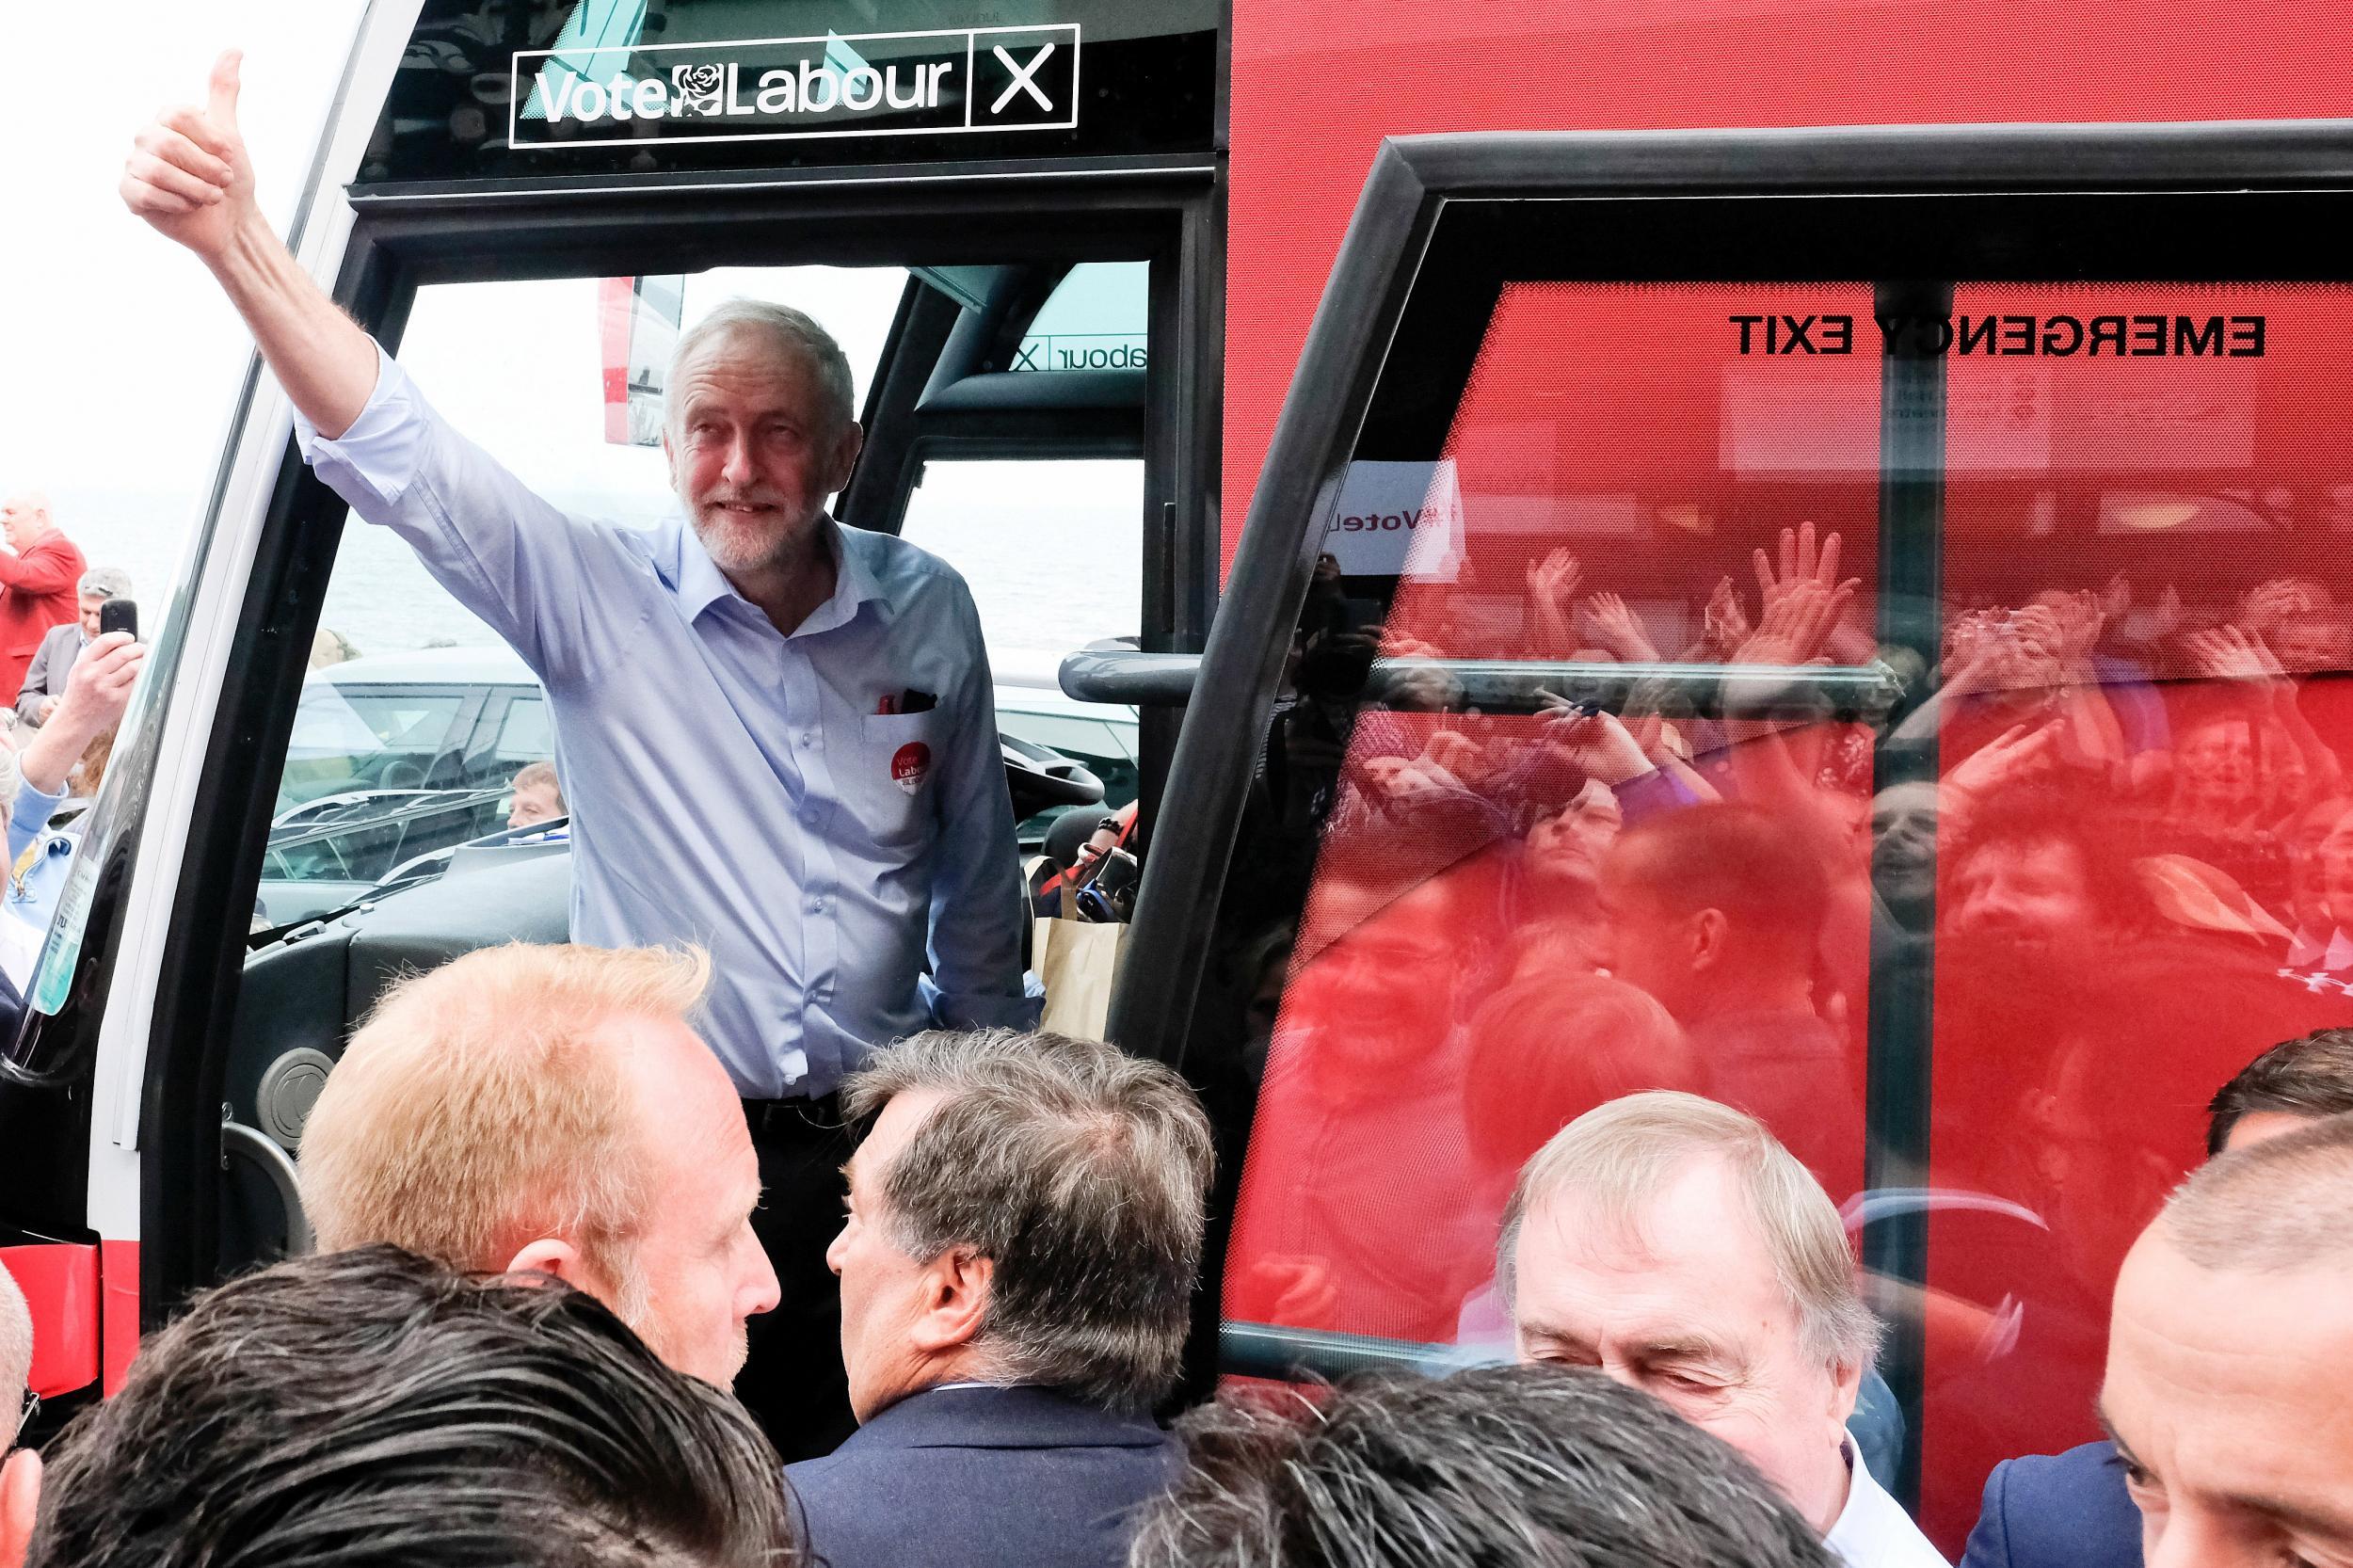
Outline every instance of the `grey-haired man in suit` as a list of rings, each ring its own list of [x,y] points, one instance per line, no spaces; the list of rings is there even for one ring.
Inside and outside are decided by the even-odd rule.
[[[988,1031],[924,1033],[885,1049],[844,1084],[844,1106],[864,1133],[849,1165],[846,1222],[827,1256],[842,1285],[842,1351],[859,1429],[830,1456],[787,1467],[812,1552],[834,1568],[1113,1568],[1123,1564],[1139,1511],[1175,1480],[1181,1454],[1150,1413],[1176,1383],[1200,1255],[1212,1147],[1207,1121],[1190,1088],[1171,1070],[1100,1043],[1050,1034]]]
[[[78,618],[51,628],[36,649],[16,702],[17,716],[25,725],[37,727],[46,721],[57,707],[72,667],[90,641],[99,634],[103,606],[111,600],[128,598],[133,590],[130,577],[118,568],[103,567],[86,571],[78,581]]]

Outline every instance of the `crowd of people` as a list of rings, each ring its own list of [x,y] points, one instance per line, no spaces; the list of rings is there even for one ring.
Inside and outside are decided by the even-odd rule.
[[[1258,1078],[1226,1282],[1228,1314],[1254,1322],[1477,1351],[1503,1334],[1489,1241],[1519,1165],[1559,1127],[1609,1099],[1650,1088],[1697,1093],[1756,1114],[1827,1189],[1856,1233],[1911,1207],[1932,1235],[1926,1281],[1865,1280],[1870,1304],[1922,1343],[1939,1539],[1959,1541],[1977,1478],[2035,1441],[2089,1434],[2112,1282],[2141,1224],[2199,1155],[2205,1096],[2267,1043],[2353,1019],[2353,795],[2340,757],[2353,733],[2335,672],[2353,656],[2353,600],[2317,576],[2229,578],[2202,568],[2194,596],[2110,578],[2089,588],[1891,607],[1842,570],[1842,533],[1797,522],[1753,552],[1742,576],[1681,577],[1706,548],[1677,549],[1669,580],[1637,549],[1612,569],[1649,574],[1640,599],[1597,583],[1602,565],[1505,535],[1473,540],[1458,569],[1365,602],[1328,557],[1309,588],[1237,862],[1254,868],[1225,959],[1251,1020],[1240,1053]],[[1900,640],[1908,618],[1943,634],[1919,648]]]
[[[113,567],[88,568],[82,552],[56,524],[47,497],[29,491],[0,504],[0,523],[8,548],[0,552],[0,689],[17,692],[13,706],[0,710],[0,823],[8,831],[8,887],[0,896],[0,1023],[13,1023],[68,867],[85,824],[68,804],[96,795],[145,655],[133,632],[101,626],[106,604],[131,602],[132,585],[127,574]]]
[[[144,1348],[123,1390],[0,1476],[0,1538],[32,1564],[517,1562],[1029,1565],[1628,1563],[1921,1568],[1943,1560],[1864,1464],[1850,1423],[1880,1331],[1828,1192],[1755,1117],[1696,1095],[1654,1089],[1609,1100],[1554,1133],[1516,1175],[1491,1250],[1514,1366],[1300,1387],[1242,1384],[1166,1427],[1201,1268],[1211,1152],[1209,1120],[1178,1074],[1091,1040],[1008,1031],[928,1032],[878,1050],[843,1086],[855,1137],[843,1216],[826,1255],[841,1297],[840,1355],[857,1430],[830,1455],[786,1465],[727,1389],[745,1358],[745,1325],[777,1304],[776,1277],[751,1229],[760,1166],[722,1064],[688,1025],[710,977],[699,953],[518,945],[481,952],[396,985],[356,1037],[322,1096],[300,1152],[300,1189],[322,1249],[216,1288]],[[2276,1046],[2214,1096],[2211,1160],[2138,1236],[2118,1281],[2101,1407],[2111,1442],[1997,1470],[1967,1561],[2169,1564],[2334,1563],[2353,1550],[2343,1347],[2353,1315],[2353,1034],[2330,1031]],[[0,1290],[0,1371],[21,1388],[30,1350],[21,1305]]]
[[[566,776],[517,778],[517,814],[572,814],[575,946],[489,948],[394,984],[352,1037],[302,1131],[299,1196],[320,1248],[213,1289],[142,1349],[121,1391],[0,1474],[0,1564],[469,1563],[1054,1565],[1929,1564],[1942,1559],[1873,1468],[1890,1415],[1872,1366],[1883,1319],[1923,1322],[1939,1399],[1993,1412],[2067,1393],[1967,1289],[1861,1271],[1842,1206],[1886,1164],[1865,1140],[1873,1005],[1949,940],[1982,980],[1934,1000],[1939,1110],[2020,1090],[2018,1054],[1969,1048],[1996,1034],[2035,1042],[2018,1148],[1975,1149],[1962,1187],[2048,1232],[2037,1326],[2105,1343],[2100,1448],[1993,1467],[1973,1561],[2353,1562],[2345,1337],[2353,1334],[2353,1035],[2281,1029],[2249,1067],[2261,1005],[2173,1007],[2167,1047],[2120,1063],[2115,1032],[2148,1022],[2150,1001],[2057,961],[2090,941],[2198,942],[2197,984],[2353,972],[2353,873],[2331,869],[2344,778],[2293,678],[2346,664],[2353,632],[2319,584],[2265,583],[2213,615],[2117,585],[2001,608],[1957,604],[1908,712],[1847,712],[1819,675],[1902,662],[1863,625],[1839,532],[1795,525],[1753,562],[1756,613],[1727,578],[1674,638],[1560,552],[1528,563],[1513,659],[1632,676],[1497,704],[1449,667],[1497,653],[1435,583],[1406,582],[1374,624],[1320,570],[1257,783],[1267,814],[1314,846],[1255,891],[1305,890],[1242,947],[1265,1071],[1224,1283],[1227,1318],[1453,1347],[1502,1365],[1318,1386],[1240,1384],[1173,1423],[1219,1176],[1211,1119],[1183,1077],[1097,1042],[1041,1032],[977,615],[944,563],[824,513],[860,450],[846,360],[800,312],[735,301],[682,334],[669,375],[664,446],[684,515],[638,532],[562,514],[461,437],[293,262],[259,216],[227,56],[203,106],[169,111],[142,134],[123,177],[130,207],[212,268],[294,407],[304,460],[522,654],[554,707]],[[2227,1055],[2206,1164],[2169,1197],[2164,1147],[2106,1146],[2137,1104],[2117,1074],[2192,1071]],[[136,680],[137,646],[99,639],[67,671],[34,786]],[[2131,807],[2091,824],[2052,785],[2090,778]],[[2186,667],[2215,696],[2177,710],[2152,684]],[[674,876],[645,885],[649,826]]]

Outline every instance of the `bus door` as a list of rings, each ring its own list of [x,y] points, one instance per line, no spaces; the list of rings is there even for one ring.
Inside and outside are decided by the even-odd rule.
[[[1155,796],[1174,736],[1174,715],[1070,702],[1047,687],[1063,654],[1094,643],[1098,664],[1199,651],[1214,590],[1214,428],[1218,255],[1215,5],[1128,6],[1083,0],[927,11],[922,26],[878,31],[866,7],[803,0],[509,8],[434,0],[370,8],[292,242],[296,255],[469,436],[567,510],[629,525],[671,505],[660,450],[661,374],[679,326],[732,295],[800,305],[834,332],[851,360],[869,444],[836,512],[850,525],[904,534],[946,557],[972,584],[1005,712],[1009,785],[1033,816],[1119,788]],[[91,1347],[56,1388],[95,1384],[102,1252],[108,1373],[189,1290],[305,1240],[291,1177],[303,1118],[352,1026],[392,975],[494,941],[563,939],[568,871],[561,839],[505,840],[514,774],[565,748],[535,680],[389,536],[358,523],[296,458],[283,395],[256,369],[222,460],[190,571],[155,632],[150,672],[10,1047],[0,1119],[15,1133],[4,1239],[72,1249],[59,1290]]]
[[[1425,137],[1385,146],[1349,232],[1262,471],[1217,626],[1175,765],[1135,936],[1164,961],[1124,975],[1112,1021],[1122,1044],[1176,1061],[1214,1097],[1225,1141],[1220,1309],[1196,1340],[1204,1370],[1273,1377],[1510,1356],[1513,1329],[1496,1272],[1497,1218],[1523,1161],[1580,1112],[1634,1090],[1689,1089],[1760,1116],[1840,1204],[1887,1338],[1858,1446],[1956,1555],[1992,1463],[2092,1439],[2108,1290],[2125,1247],[2201,1150],[2205,1098],[2264,1047],[2348,1016],[2353,657],[2353,479],[2340,434],[2353,296],[2308,237],[2348,203],[2343,138],[2291,127]]]

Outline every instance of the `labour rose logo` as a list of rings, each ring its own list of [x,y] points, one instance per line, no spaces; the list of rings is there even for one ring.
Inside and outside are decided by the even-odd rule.
[[[927,744],[920,742],[911,742],[898,748],[891,760],[891,776],[901,790],[912,797],[919,791],[928,775],[931,764],[931,753]]]
[[[704,113],[719,113],[719,97],[724,80],[724,68],[717,64],[673,67],[672,81],[675,93],[690,110]]]

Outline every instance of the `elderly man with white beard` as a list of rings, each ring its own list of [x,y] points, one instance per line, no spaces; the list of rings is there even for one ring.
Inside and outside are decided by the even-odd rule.
[[[958,574],[899,538],[840,526],[825,510],[861,450],[848,361],[819,324],[785,305],[731,300],[682,333],[669,374],[664,449],[680,510],[655,529],[633,531],[562,513],[440,420],[408,376],[306,274],[262,217],[237,122],[238,56],[216,64],[207,106],[168,110],[139,134],[120,185],[129,208],[211,268],[296,408],[302,456],[362,519],[399,533],[444,588],[504,637],[543,682],[556,717],[558,763],[573,819],[572,938],[595,946],[700,945],[715,962],[704,1032],[745,1100],[769,1196],[760,1226],[782,1283],[783,1304],[758,1327],[743,1393],[789,1457],[828,1450],[853,1425],[837,1366],[839,1301],[823,1256],[837,1221],[842,1139],[833,1088],[877,1044],[933,1027],[1030,1027],[1038,1015],[1022,978],[1020,874],[977,611]]]

